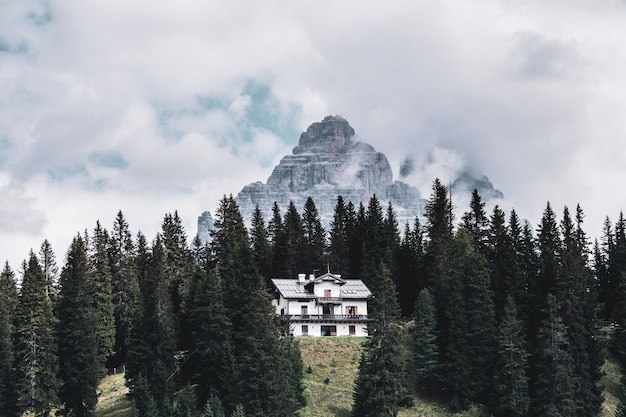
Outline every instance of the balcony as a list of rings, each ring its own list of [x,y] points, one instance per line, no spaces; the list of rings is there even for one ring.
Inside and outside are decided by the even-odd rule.
[[[294,322],[365,322],[370,321],[367,317],[367,315],[351,315],[329,314],[321,314],[317,315],[313,314],[307,314],[303,315],[290,315],[290,321]]]
[[[320,304],[326,304],[341,305],[342,303],[342,298],[340,297],[318,297],[317,299],[317,303]]]

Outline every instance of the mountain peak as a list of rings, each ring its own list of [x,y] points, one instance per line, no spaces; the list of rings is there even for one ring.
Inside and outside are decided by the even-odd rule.
[[[355,136],[355,132],[346,119],[338,115],[328,115],[320,122],[316,122],[310,125],[305,132],[302,133],[299,140],[299,145],[294,148],[293,154],[312,153],[346,153],[354,143],[351,139]]]

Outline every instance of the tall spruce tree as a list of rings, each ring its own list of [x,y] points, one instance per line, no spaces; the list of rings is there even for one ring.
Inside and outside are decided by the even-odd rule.
[[[498,346],[497,359],[494,377],[494,393],[493,404],[494,414],[498,417],[524,417],[528,415],[529,404],[530,400],[528,390],[528,379],[526,375],[528,364],[528,356],[524,325],[522,321],[517,317],[517,310],[513,298],[508,295],[498,333]]]
[[[81,236],[77,235],[73,240],[66,257],[60,280],[60,298],[58,308],[59,364],[62,383],[59,396],[67,415],[82,417],[93,416],[97,400],[97,389],[106,358],[102,356],[102,350],[99,345],[103,342],[109,344],[102,339],[100,295],[98,293],[100,283],[96,282],[102,277],[97,273],[98,268],[93,268],[88,258],[87,247]]]
[[[264,277],[267,287],[270,288],[272,275],[274,271],[272,269],[272,248],[270,243],[268,231],[265,225],[265,222],[259,206],[257,205],[253,213],[251,224],[250,237],[255,264],[260,274]]]
[[[136,249],[126,219],[120,209],[114,221],[113,228],[108,244],[112,282],[112,299],[114,312],[115,332],[115,342],[113,347],[114,355],[110,363],[110,367],[117,367],[126,364],[127,342],[132,326],[132,321],[140,302],[140,296],[138,276],[138,268],[136,262]]]
[[[534,386],[531,398],[531,415],[538,417],[572,416],[576,415],[576,408],[574,366],[570,350],[570,341],[566,327],[559,314],[560,306],[557,300],[552,294],[548,294],[546,307],[544,311],[544,317],[538,329],[536,354],[534,376],[531,382]]]
[[[476,188],[474,188],[470,202],[470,210],[463,215],[462,220],[462,226],[466,229],[474,247],[482,254],[486,255],[488,235],[488,230],[489,220],[487,217],[485,210],[485,204],[482,199]]]
[[[306,273],[306,262],[307,244],[302,219],[293,201],[290,201],[283,222],[287,248],[286,273],[286,277],[295,277],[299,273]]]
[[[58,292],[57,284],[58,274],[58,267],[56,263],[56,256],[49,241],[45,239],[40,248],[39,255],[39,261],[47,283],[48,291],[53,303]]]
[[[330,268],[340,274],[349,275],[348,233],[348,226],[350,221],[349,214],[347,207],[344,201],[343,196],[339,195],[334,210],[333,219],[331,220],[329,234],[329,262]]]
[[[438,348],[436,343],[437,333],[436,311],[434,298],[426,288],[420,291],[415,304],[413,339],[414,373],[414,377],[417,389],[422,392],[430,395],[433,394],[432,389],[435,374],[438,364]]]
[[[306,246],[304,267],[303,271],[309,273],[320,269],[326,265],[326,254],[327,250],[326,237],[326,231],[322,225],[320,215],[312,198],[308,197],[305,203],[302,214],[302,221]]]
[[[368,326],[368,338],[364,345],[359,365],[359,371],[355,384],[353,396],[354,400],[352,412],[353,417],[397,416],[400,409],[407,399],[408,389],[407,369],[401,354],[401,341],[402,331],[397,322],[399,311],[396,291],[388,269],[384,263],[378,268],[378,273],[372,284],[374,296],[371,303],[373,321]]]
[[[230,396],[237,378],[235,374],[234,361],[231,339],[231,326],[224,303],[224,292],[222,280],[218,272],[214,270],[204,270],[197,268],[192,281],[191,290],[189,294],[187,321],[192,333],[192,353],[186,366],[190,368],[191,383],[195,385],[198,401],[200,405],[207,403],[212,395],[217,395],[228,404],[232,403]]]
[[[15,372],[14,368],[15,360],[12,340],[14,327],[13,325],[15,310],[18,300],[18,295],[15,276],[7,261],[0,275],[0,409],[5,416],[10,417],[14,417],[19,414],[16,401]]]
[[[423,232],[419,217],[416,216],[413,229],[411,229],[407,221],[404,232],[398,249],[397,266],[397,287],[399,295],[399,301],[402,316],[408,317],[413,314],[417,297],[419,292],[425,285],[423,266],[424,249]]]
[[[108,244],[109,242],[108,232],[102,227],[98,221],[94,230],[93,237],[89,243],[91,247],[88,250],[88,256],[90,272],[87,276],[90,280],[93,294],[93,305],[96,316],[95,326],[96,332],[96,340],[98,351],[98,358],[97,363],[100,368],[97,376],[102,378],[106,373],[105,364],[112,354],[115,341],[115,329],[114,308],[112,294],[112,278],[109,260]]]
[[[298,346],[291,336],[287,336],[287,328],[279,326],[273,308],[254,264],[247,231],[235,200],[232,196],[222,198],[216,214],[215,229],[212,233],[212,248],[220,274],[224,281],[224,287],[229,296],[226,300],[225,306],[232,323],[231,337],[235,362],[235,373],[238,379],[233,391],[232,403],[226,405],[227,410],[239,402],[244,406],[249,416],[275,416],[294,415],[303,404],[302,363]]]
[[[23,275],[15,315],[15,353],[17,374],[15,380],[20,407],[22,411],[28,410],[34,412],[36,416],[48,416],[53,407],[58,403],[59,382],[57,378],[58,370],[57,342],[55,335],[55,320],[52,303],[48,294],[46,278],[35,255],[31,250],[28,262],[22,263]]]

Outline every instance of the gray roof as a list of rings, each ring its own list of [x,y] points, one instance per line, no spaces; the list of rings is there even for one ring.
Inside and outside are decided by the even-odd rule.
[[[301,283],[294,279],[272,279],[273,284],[284,298],[311,299],[316,298],[316,295],[305,288],[305,284],[309,284],[309,280]],[[344,283],[341,287],[341,298],[358,299],[362,299],[370,297],[371,293],[362,281],[357,279],[344,279]]]

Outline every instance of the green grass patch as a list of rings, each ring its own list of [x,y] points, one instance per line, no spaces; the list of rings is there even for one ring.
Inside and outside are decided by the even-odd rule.
[[[100,394],[98,400],[95,412],[95,417],[127,417],[131,416],[132,406],[127,395],[129,391],[125,383],[125,378],[124,374],[118,374],[105,377],[101,382],[99,386],[99,390]]]

